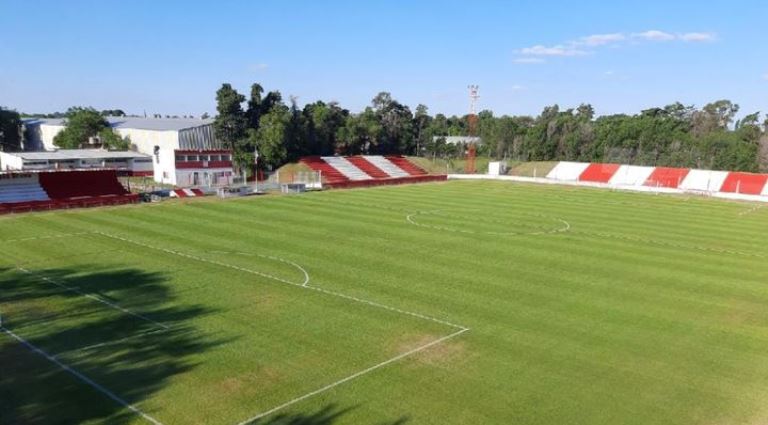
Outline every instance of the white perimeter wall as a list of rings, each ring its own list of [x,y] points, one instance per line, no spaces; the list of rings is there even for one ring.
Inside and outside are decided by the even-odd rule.
[[[586,163],[573,162],[561,161],[547,174],[547,178],[563,181],[577,181],[579,177],[590,164]]]
[[[719,191],[728,175],[728,172],[724,171],[715,171],[707,170],[691,169],[679,186],[680,189],[686,190],[708,192],[715,192]]]
[[[655,167],[643,166],[621,165],[617,171],[609,181],[609,184],[619,186],[642,186],[654,171]]]

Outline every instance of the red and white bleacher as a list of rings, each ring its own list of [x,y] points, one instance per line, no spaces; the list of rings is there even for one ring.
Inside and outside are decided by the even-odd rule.
[[[302,158],[300,162],[321,173],[324,184],[331,187],[358,187],[391,184],[409,183],[446,180],[446,175],[430,175],[424,170],[411,162],[403,156],[371,156],[367,155],[343,157],[338,156],[308,157]]]
[[[193,188],[187,188],[185,189],[175,189],[170,191],[170,197],[182,198],[193,197],[201,197],[206,195],[201,189]]]
[[[684,168],[639,166],[629,165],[569,162],[564,161],[559,163],[547,174],[547,179],[589,185],[618,187],[630,189],[645,189],[649,191],[692,192],[706,193],[731,194],[741,198],[768,196],[768,174],[692,169]]]
[[[68,170],[64,171],[17,172],[0,173],[0,213],[8,213],[106,205],[112,205],[138,202],[138,195],[129,193],[117,179],[117,174],[115,170]]]

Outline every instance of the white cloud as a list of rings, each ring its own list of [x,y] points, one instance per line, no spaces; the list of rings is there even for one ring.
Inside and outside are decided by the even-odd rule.
[[[673,34],[662,31],[656,30],[649,30],[644,32],[638,33],[633,33],[632,37],[646,40],[651,41],[669,41],[673,40],[677,37]]]
[[[519,64],[538,64],[543,63],[546,61],[542,58],[538,57],[521,57],[513,59],[513,62]]]
[[[630,44],[635,44],[643,42],[669,42],[673,41],[692,42],[709,42],[717,39],[716,34],[711,32],[699,32],[675,33],[658,30],[649,30],[642,32],[632,33],[620,32],[589,35],[560,44],[549,46],[539,44],[517,50],[517,58],[513,59],[514,63],[525,64],[544,63],[544,57],[571,57],[589,55],[602,48],[610,47],[616,48]]]
[[[762,75],[762,77],[764,80],[768,80],[768,73],[766,73]]]
[[[622,33],[612,33],[608,34],[596,34],[583,37],[572,43],[574,45],[596,46],[600,46],[608,44],[617,43],[625,40],[626,36]]]
[[[520,53],[524,55],[537,56],[579,56],[587,54],[587,52],[573,47],[568,47],[560,45],[550,47],[542,45],[535,45],[535,46],[524,48],[520,50]]]
[[[691,33],[686,33],[679,35],[680,39],[687,42],[708,42],[716,40],[716,35],[712,33],[696,32],[689,32]]]
[[[265,63],[256,63],[248,66],[248,69],[253,72],[266,71],[269,67],[269,65]]]
[[[517,84],[510,86],[511,91],[515,92],[518,91],[524,90],[525,88],[524,86]]]

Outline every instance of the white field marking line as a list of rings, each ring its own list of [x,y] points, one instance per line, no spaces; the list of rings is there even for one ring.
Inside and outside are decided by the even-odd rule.
[[[538,215],[537,216],[543,217],[561,222],[563,227],[546,231],[528,232],[480,232],[469,230],[465,230],[446,227],[422,224],[415,221],[414,217],[418,215],[422,215],[441,211],[439,210],[435,210],[433,211],[424,211],[410,214],[406,216],[406,220],[411,224],[421,227],[443,231],[468,234],[483,234],[499,236],[530,236],[543,235],[567,232],[571,229],[570,223],[561,218]]]
[[[580,232],[572,232],[576,234],[581,234],[589,236],[596,236],[602,238],[608,238],[633,241],[670,247],[674,248],[689,249],[735,255],[748,257],[763,258],[768,257],[768,255],[725,249],[721,249],[695,245],[687,245],[674,243],[627,235],[619,235],[607,233],[579,231]]]
[[[461,330],[468,330],[469,328],[440,319],[416,313],[403,310],[372,301],[366,300],[348,295],[331,291],[317,287],[297,283],[290,281],[257,271],[221,262],[187,254],[164,248],[158,247],[121,237],[105,233],[99,232],[103,236],[123,241],[132,244],[178,256],[235,270],[268,278],[289,285],[310,290],[372,306],[429,321],[441,324]]]
[[[167,332],[171,329],[165,329],[161,328],[161,329],[150,330],[118,339],[76,348],[55,354],[54,357],[61,357],[69,355],[74,353],[86,351],[107,346],[116,345],[126,341],[143,337],[154,334],[158,334]]]
[[[303,286],[307,286],[310,280],[310,277],[307,271],[303,267],[296,263],[282,258],[268,255],[254,253],[240,252],[216,251],[209,251],[213,254],[233,255],[254,256],[268,259],[284,263],[292,266],[296,268],[302,272],[304,276],[304,281],[299,285]]]
[[[742,211],[737,215],[742,216],[747,215],[752,213],[763,207],[763,204],[758,204],[754,206],[747,210]]]
[[[74,369],[61,362],[54,356],[50,355],[21,337],[6,328],[0,327],[0,330],[13,338],[25,346],[30,350],[42,356],[59,367],[63,370],[71,374],[80,380],[108,397],[114,401],[147,420],[147,421],[156,425],[162,425],[162,423],[133,405],[129,403],[101,385]]]
[[[405,358],[455,337],[469,330],[467,327],[458,331],[406,352],[368,368],[355,373],[325,386],[296,398],[238,423],[237,425],[246,425],[283,409],[292,405],[329,390],[337,386],[357,378]]]
[[[384,309],[402,314],[437,323],[457,329],[458,331],[421,346],[361,371],[282,404],[265,412],[259,414],[238,424],[241,425],[246,424],[273,413],[306,399],[321,393],[380,368],[455,337],[470,330],[470,328],[432,317],[399,309],[371,301],[315,287],[299,284],[256,271],[220,262],[198,257],[164,248],[156,247],[148,244],[105,233],[99,232],[103,236],[151,249],[207,263],[269,278],[285,284],[319,292],[329,295]]]
[[[88,298],[135,317],[154,324],[164,329],[169,329],[169,326],[154,320],[141,314],[129,310],[103,298],[83,291],[78,288],[69,286],[58,282],[22,267],[18,267],[18,270],[31,275],[35,276],[44,281],[69,291],[74,292]]]
[[[32,237],[23,238],[7,240],[0,240],[0,243],[10,243],[28,241],[47,239],[62,238],[68,237],[79,236],[98,233],[96,232],[79,232],[77,233],[64,234],[52,235],[48,235]]]

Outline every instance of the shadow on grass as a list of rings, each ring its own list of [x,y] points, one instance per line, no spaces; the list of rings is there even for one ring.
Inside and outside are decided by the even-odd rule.
[[[168,278],[162,273],[149,273],[134,269],[86,266],[75,269],[40,269],[28,274],[12,268],[0,269],[0,313],[3,319],[2,326],[96,382],[127,402],[134,405],[152,396],[169,383],[173,377],[197,367],[194,359],[201,353],[228,341],[205,334],[193,327],[193,320],[212,313],[212,309],[198,305],[180,304],[167,282]],[[91,421],[118,424],[136,421],[137,415],[3,332],[0,339],[0,424],[71,424]],[[82,294],[95,295],[99,300],[87,297]],[[130,310],[134,315],[121,310],[117,306]],[[44,281],[43,276],[56,283]]]
[[[355,408],[348,408],[342,409],[334,404],[329,404],[313,413],[293,413],[277,414],[267,419],[253,421],[248,423],[248,425],[331,425],[354,409]],[[375,425],[403,425],[407,423],[409,418],[404,416],[394,421],[376,422]]]

